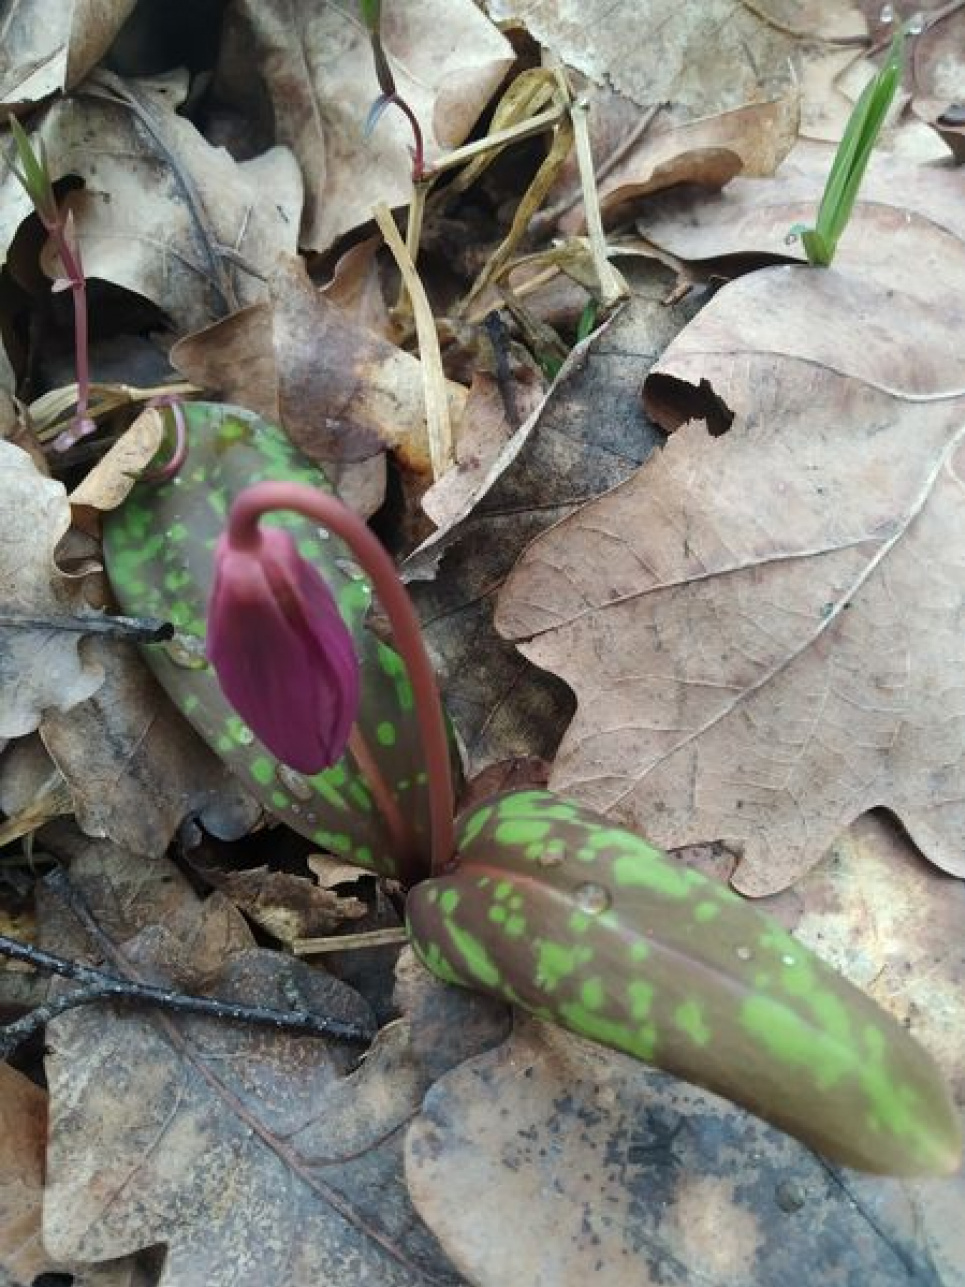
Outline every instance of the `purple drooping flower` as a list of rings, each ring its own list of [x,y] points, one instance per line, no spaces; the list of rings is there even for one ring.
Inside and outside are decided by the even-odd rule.
[[[208,608],[207,652],[225,697],[272,754],[299,772],[313,774],[338,762],[344,751],[359,708],[359,666],[352,638],[340,615],[333,596],[319,573],[299,555],[292,538],[286,531],[254,525],[221,535],[215,553],[215,576]]]

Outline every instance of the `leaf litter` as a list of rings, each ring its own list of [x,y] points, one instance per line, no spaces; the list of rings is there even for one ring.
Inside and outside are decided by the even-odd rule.
[[[80,1283],[554,1281],[771,1283],[808,1264],[820,1281],[965,1282],[958,1223],[962,1176],[928,1186],[846,1174],[715,1097],[527,1020],[507,1031],[502,1009],[432,982],[406,953],[390,998],[391,947],[300,961],[269,945],[391,922],[392,893],[330,873],[331,887],[313,885],[291,833],[275,828],[154,684],[129,642],[87,636],[76,619],[98,617],[98,514],[117,505],[165,432],[158,416],[127,439],[128,411],[172,390],[224,397],[276,422],[335,478],[403,558],[471,774],[502,781],[546,759],[552,785],[629,823],[756,897],[922,1037],[965,1104],[961,1062],[962,602],[962,176],[955,167],[961,11],[954,4],[925,13],[901,103],[830,271],[805,269],[787,229],[812,217],[846,116],[890,31],[881,7],[825,0],[793,18],[777,4],[696,10],[660,4],[575,7],[537,3],[382,4],[388,60],[425,129],[430,166],[488,128],[488,110],[541,56],[562,63],[587,102],[603,223],[631,298],[611,315],[574,164],[562,161],[538,211],[526,204],[548,141],[514,145],[474,179],[430,194],[418,264],[439,329],[457,463],[434,478],[421,362],[389,259],[371,234],[374,205],[410,202],[410,133],[400,113],[387,112],[366,142],[363,119],[379,90],[363,25],[348,0],[293,18],[283,5],[235,5],[220,30],[195,17],[180,34],[145,26],[144,5],[76,5],[53,25],[27,0],[11,7],[0,84],[47,154],[71,213],[94,301],[91,351],[103,438],[64,461],[44,450],[71,402],[71,301],[47,292],[60,271],[7,167],[0,177],[3,595],[1,737],[14,739],[0,763],[5,836],[19,837],[65,810],[27,843],[38,875],[56,855],[96,934],[9,848],[0,872],[0,905],[35,896],[43,947],[193,993],[391,1018],[362,1062],[333,1042],[123,1006],[87,1005],[49,1022],[46,1055],[3,1065],[0,1282],[69,1269]],[[521,200],[523,241],[504,238]],[[473,292],[480,269],[510,260]]]

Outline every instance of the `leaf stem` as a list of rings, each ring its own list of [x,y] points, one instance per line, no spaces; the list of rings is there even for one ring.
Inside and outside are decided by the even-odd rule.
[[[416,612],[389,555],[371,531],[356,514],[336,498],[303,485],[290,482],[261,482],[246,489],[236,498],[229,515],[229,539],[240,546],[256,541],[259,518],[273,510],[291,510],[319,523],[345,541],[370,579],[387,615],[413,691],[414,704],[428,780],[431,838],[430,872],[441,873],[454,854],[454,796],[449,757],[449,747],[441,699]],[[403,871],[402,879],[408,886],[424,876],[423,870]]]

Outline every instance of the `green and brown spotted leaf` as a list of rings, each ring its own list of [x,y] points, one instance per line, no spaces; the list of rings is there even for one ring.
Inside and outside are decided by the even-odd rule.
[[[188,428],[188,457],[180,472],[168,483],[140,485],[105,522],[105,557],[112,586],[124,612],[172,621],[177,632],[171,642],[144,648],[145,659],[176,705],[213,749],[234,769],[267,810],[319,845],[359,865],[387,875],[398,875],[388,836],[364,778],[349,754],[328,770],[309,778],[277,762],[228,704],[205,657],[205,615],[213,569],[213,550],[233,498],[246,486],[261,480],[294,480],[330,491],[325,477],[296,453],[281,431],[247,410],[215,404],[195,403],[184,407]],[[363,625],[372,595],[370,584],[342,543],[298,515],[278,513],[264,522],[291,530],[300,551],[325,577],[353,634],[363,675],[361,705],[358,723],[421,846],[428,852],[427,803],[411,689],[399,654],[376,639]]]
[[[547,792],[525,791],[497,797],[462,817],[457,841],[459,862],[452,874],[420,884],[410,893],[407,914],[412,944],[428,968],[446,981],[490,993],[601,1043],[657,1065],[743,1105],[831,1158],[869,1171],[899,1174],[949,1173],[959,1163],[961,1128],[941,1074],[926,1052],[885,1012],[768,917],[725,887],[675,862],[640,838],[611,826],[604,818]]]

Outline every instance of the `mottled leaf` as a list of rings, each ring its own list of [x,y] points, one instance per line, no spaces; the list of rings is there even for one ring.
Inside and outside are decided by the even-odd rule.
[[[899,1174],[946,1174],[959,1164],[962,1132],[947,1087],[931,1058],[887,1013],[807,950],[778,924],[724,886],[680,865],[634,835],[611,827],[606,820],[546,792],[530,791],[499,796],[463,817],[457,839],[458,865],[451,875],[419,884],[409,895],[407,917],[414,946],[427,966],[446,980],[489,992],[602,1043],[620,1049],[726,1096],[839,1161],[870,1171]]]

